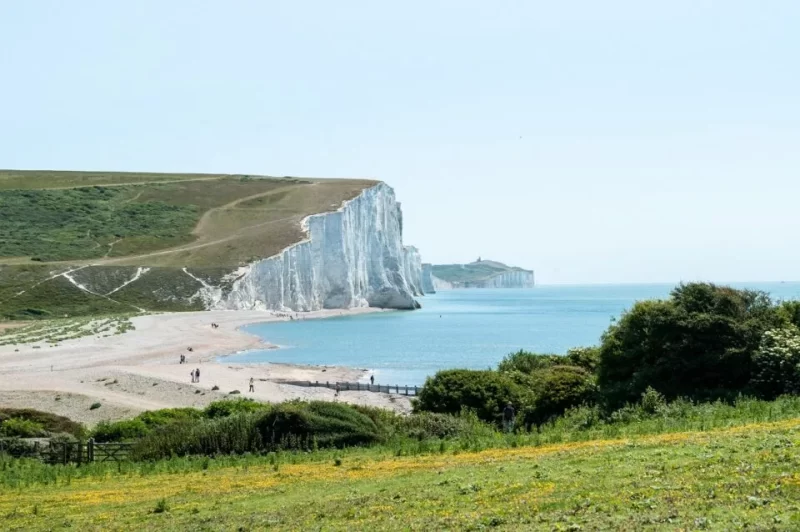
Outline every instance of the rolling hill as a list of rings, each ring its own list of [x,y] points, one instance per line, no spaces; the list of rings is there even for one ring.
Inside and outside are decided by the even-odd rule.
[[[317,179],[239,175],[32,171],[0,170],[0,316],[10,319],[67,314],[71,315],[144,310],[194,310],[209,307],[209,291],[226,291],[237,279],[236,270],[275,255],[307,238],[308,228],[301,223],[314,215],[336,211],[380,182],[358,179]],[[386,202],[394,202],[393,194],[387,194]],[[197,293],[208,288],[201,298]]]

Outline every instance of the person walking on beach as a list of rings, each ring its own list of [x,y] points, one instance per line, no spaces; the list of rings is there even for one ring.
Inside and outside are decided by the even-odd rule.
[[[373,385],[374,385],[374,375],[373,373],[370,377],[370,384]]]
[[[254,379],[252,376],[249,381],[249,392],[254,392]]]
[[[199,383],[200,376],[200,372],[199,368],[196,368],[195,371],[195,382]]]
[[[509,402],[504,409],[503,414],[503,421],[504,431],[508,433],[512,432],[513,430],[515,418],[515,410],[511,402]]]
[[[335,385],[335,391],[334,400],[337,400],[339,396],[340,392],[340,384],[337,382]]]
[[[194,371],[193,369],[190,373],[192,381],[190,382],[195,383],[196,381],[196,376]]]

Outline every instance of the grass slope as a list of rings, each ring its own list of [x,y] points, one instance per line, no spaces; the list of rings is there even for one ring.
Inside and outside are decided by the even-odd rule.
[[[701,432],[682,432],[630,438],[551,444],[535,447],[508,447],[469,452],[443,446],[436,452],[415,456],[377,455],[369,450],[231,459],[160,462],[114,473],[103,464],[81,476],[68,475],[68,470],[30,464],[31,474],[39,470],[42,479],[22,487],[9,479],[0,484],[0,514],[5,530],[43,530],[73,527],[88,530],[186,530],[270,529],[381,530],[479,530],[489,528],[508,530],[770,529],[791,530],[800,526],[800,446],[800,419],[794,419]]]
[[[472,282],[487,279],[501,273],[508,271],[526,271],[521,268],[508,266],[499,262],[486,260],[467,264],[432,265],[432,275],[447,282],[456,283]]]
[[[187,300],[200,286],[180,270],[188,266],[196,276],[215,282],[240,265],[276,254],[305,237],[299,224],[305,216],[334,210],[376,182],[364,180],[332,180],[216,175],[86,172],[0,171],[0,318],[13,319],[51,315],[76,315],[127,311],[137,307],[152,310],[198,309],[201,302]],[[82,266],[80,283],[102,296],[80,291],[59,273]],[[107,299],[103,297],[134,275],[139,266],[151,268],[146,275]],[[179,286],[179,294],[170,294],[170,286]]]

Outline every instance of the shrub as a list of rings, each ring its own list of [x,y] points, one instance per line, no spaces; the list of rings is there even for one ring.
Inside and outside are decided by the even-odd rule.
[[[460,370],[439,371],[435,376],[427,379],[414,404],[415,411],[420,412],[424,411],[455,414],[461,412],[462,408],[473,409],[481,420],[489,422],[498,422],[505,405],[510,402],[518,408],[530,403],[532,397],[530,392],[516,383],[504,373],[492,371]]]
[[[248,452],[257,452],[264,449],[256,424],[259,418],[259,414],[249,413],[241,413],[228,416],[191,422],[179,422],[156,428],[134,444],[132,451],[132,458],[140,460],[153,460],[175,456],[198,455],[214,456],[224,454],[242,454]]]
[[[567,409],[581,405],[594,403],[596,394],[596,387],[593,376],[584,369],[576,366],[555,366],[541,373],[542,391],[537,395],[532,405],[525,413],[525,421],[526,425],[541,424],[555,417],[563,414]]]
[[[147,411],[140,414],[134,418],[140,420],[146,425],[151,428],[167,425],[177,422],[189,421],[194,420],[198,420],[203,418],[203,412],[194,408],[170,408],[153,411]]]
[[[580,367],[591,373],[595,373],[600,360],[600,349],[597,347],[581,347],[569,349],[566,353],[564,364]]]
[[[247,398],[236,398],[234,399],[225,399],[213,402],[207,406],[203,412],[205,417],[210,418],[226,417],[238,413],[243,413],[254,412],[271,408],[266,404],[257,402]]]
[[[79,437],[86,431],[82,425],[65,417],[32,409],[0,408],[0,423],[12,418],[28,420],[41,424],[44,430],[50,433],[68,433]]]
[[[561,356],[550,354],[537,354],[522,350],[508,355],[498,364],[497,370],[501,372],[510,372],[517,371],[526,374],[531,374],[537,371],[548,368],[563,361]]]
[[[786,316],[778,312],[766,294],[703,283],[680,285],[673,290],[669,300],[638,302],[605,332],[602,339],[598,370],[599,384],[610,407],[615,407],[638,399],[649,385],[670,399],[682,396],[703,399],[734,396],[746,388],[751,378],[752,356],[758,348],[764,331],[786,324]]]
[[[98,409],[102,406],[101,403],[97,402],[96,402],[92,404],[89,409],[92,410]]]
[[[800,394],[800,331],[792,326],[765,332],[758,350],[753,358],[754,368],[752,382],[753,388],[759,392],[761,396],[771,399],[783,394]]]
[[[9,437],[30,438],[47,436],[48,432],[44,428],[42,424],[29,419],[15,418],[10,418],[0,422],[0,436],[5,437]]]
[[[348,405],[340,403],[318,402],[303,403],[299,402],[290,402],[276,406],[259,419],[258,428],[262,440],[269,449],[309,449],[314,446],[323,447],[341,447],[372,444],[382,440],[378,427],[370,417]]]
[[[416,414],[402,418],[402,433],[409,437],[421,440],[432,438],[437,438],[441,439],[452,438],[467,434],[469,432],[470,426],[465,419],[447,414],[425,412],[421,412]]]
[[[116,442],[140,438],[145,436],[150,430],[148,426],[140,419],[125,420],[113,422],[101,421],[94,429],[91,434],[94,439],[99,443]]]

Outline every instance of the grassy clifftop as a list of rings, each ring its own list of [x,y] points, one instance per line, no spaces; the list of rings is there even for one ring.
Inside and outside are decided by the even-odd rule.
[[[202,284],[180,272],[180,281],[175,277],[182,267],[192,268],[195,276],[215,279],[245,263],[275,254],[304,238],[300,223],[305,216],[334,210],[376,182],[367,180],[279,178],[237,175],[27,171],[1,170],[0,175],[0,293],[0,317],[13,317],[21,313],[28,318],[31,311],[83,314],[118,310],[196,308],[199,302],[186,302],[186,293],[195,293]],[[140,267],[147,267],[148,280],[120,290],[120,284],[134,277]],[[76,281],[70,271],[80,268],[82,281]],[[169,293],[176,286],[180,293]]]
[[[432,274],[439,279],[452,283],[461,283],[485,280],[498,274],[510,271],[528,271],[521,268],[515,267],[511,267],[499,262],[487,260],[481,260],[467,264],[459,264],[437,265],[432,265]]]

